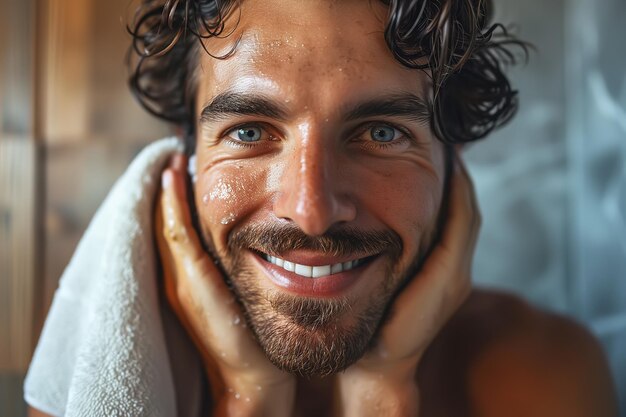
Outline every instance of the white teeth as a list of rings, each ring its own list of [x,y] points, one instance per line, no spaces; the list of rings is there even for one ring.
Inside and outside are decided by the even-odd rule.
[[[329,275],[331,274],[331,268],[330,264],[325,266],[316,266],[312,267],[312,278],[316,278]]]
[[[310,266],[303,265],[299,264],[295,264],[295,273],[306,277],[311,277],[312,275],[312,267]]]
[[[358,266],[362,263],[362,259],[329,265],[317,266],[311,266],[299,264],[284,260],[275,256],[265,255],[265,259],[271,263],[291,272],[294,272],[299,275],[306,277],[319,278],[350,270]]]

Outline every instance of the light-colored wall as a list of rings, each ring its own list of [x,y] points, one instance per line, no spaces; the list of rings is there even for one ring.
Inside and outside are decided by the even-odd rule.
[[[622,0],[562,0],[540,1],[496,0],[498,20],[518,23],[520,37],[535,43],[537,50],[526,67],[517,68],[511,72],[513,82],[520,90],[521,107],[518,116],[510,125],[468,151],[469,165],[475,179],[483,213],[484,223],[474,267],[474,277],[479,284],[512,290],[523,295],[542,307],[570,315],[586,323],[601,340],[607,352],[621,396],[621,414],[626,416],[626,46],[626,3]]]

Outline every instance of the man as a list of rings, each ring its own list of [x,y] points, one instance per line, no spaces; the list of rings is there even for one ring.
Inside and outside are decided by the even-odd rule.
[[[480,416],[616,416],[611,381],[599,346],[585,330],[564,319],[535,310],[513,297],[470,289],[470,266],[480,221],[471,184],[458,155],[463,143],[483,137],[512,116],[516,99],[500,67],[513,56],[506,46],[516,43],[505,35],[496,43],[493,29],[486,26],[487,3],[446,1],[428,2],[246,0],[239,2],[186,1],[146,1],[140,8],[134,34],[140,58],[131,84],[149,110],[179,125],[189,144],[193,182],[186,182],[188,159],[177,155],[163,174],[163,191],[158,203],[156,231],[167,299],[203,358],[210,384],[211,415]]]

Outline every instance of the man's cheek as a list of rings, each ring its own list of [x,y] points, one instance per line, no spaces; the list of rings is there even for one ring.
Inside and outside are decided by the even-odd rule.
[[[413,177],[397,181],[395,187],[389,187],[387,193],[388,199],[386,206],[386,222],[394,230],[400,234],[404,244],[404,258],[412,258],[417,253],[421,253],[432,243],[432,239],[436,232],[442,195],[440,184],[427,178]]]
[[[240,164],[227,165],[229,166],[215,167],[199,175],[196,184],[196,204],[201,225],[205,233],[209,234],[216,245],[220,247],[220,242],[225,242],[225,237],[235,224],[248,214],[257,203],[260,195],[258,188],[260,173],[249,169]]]
[[[386,184],[380,186],[377,195],[384,211],[384,215],[388,222],[396,223],[396,228],[414,233],[431,223],[433,218],[437,216],[441,201],[441,188],[440,184],[427,178],[422,178],[416,175],[407,175],[395,179],[393,185]]]

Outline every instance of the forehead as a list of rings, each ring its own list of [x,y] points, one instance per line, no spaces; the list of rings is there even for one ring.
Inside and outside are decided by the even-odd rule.
[[[227,90],[242,92],[257,92],[284,97],[285,101],[305,101],[313,106],[335,101],[339,98],[349,101],[364,98],[356,96],[410,91],[422,95],[428,88],[426,75],[421,72],[409,69],[398,63],[385,43],[384,36],[387,6],[376,0],[243,0],[228,18],[224,33],[229,36],[208,39],[204,44],[213,56],[226,55],[231,49],[235,52],[226,59],[216,59],[200,50],[199,85],[199,100],[207,100]]]

